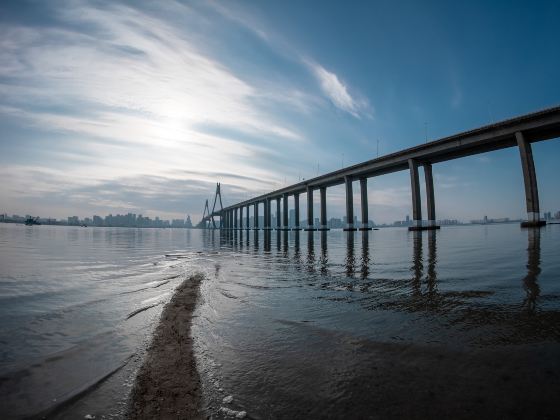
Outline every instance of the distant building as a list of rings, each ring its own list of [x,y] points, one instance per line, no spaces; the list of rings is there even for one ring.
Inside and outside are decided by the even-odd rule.
[[[185,227],[185,223],[184,220],[180,219],[173,219],[171,225],[171,227],[176,228],[183,228]]]
[[[328,227],[332,229],[339,229],[344,227],[342,220],[339,218],[331,218],[328,223]]]
[[[454,219],[444,219],[440,220],[437,220],[437,222],[436,224],[441,226],[448,225],[456,225],[460,224],[458,220]]]

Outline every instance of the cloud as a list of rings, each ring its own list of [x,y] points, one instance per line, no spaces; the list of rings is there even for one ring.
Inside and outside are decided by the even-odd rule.
[[[223,182],[229,198],[245,199],[272,189],[287,176],[286,184],[297,180],[296,173],[324,150],[311,142],[305,129],[314,125],[313,118],[324,114],[326,101],[323,94],[339,109],[358,118],[371,115],[371,106],[336,75],[295,50],[293,44],[284,42],[266,26],[264,31],[254,20],[237,19],[212,12],[214,3],[189,5],[172,2],[154,8],[142,3],[67,1],[48,4],[48,20],[4,21],[0,28],[0,120],[9,121],[11,132],[0,140],[0,144],[10,146],[3,159],[11,169],[5,173],[8,186],[2,188],[1,201],[18,212],[33,208],[32,199],[55,206],[51,193],[60,191],[60,209],[50,214],[56,217],[67,215],[63,203],[112,207],[147,207],[139,204],[148,194],[130,194],[115,185],[130,185],[130,179],[144,180],[143,186],[150,189],[150,183],[169,182],[185,196],[199,188],[206,188],[204,197],[212,196],[215,182]],[[262,42],[263,61],[254,51],[249,58],[235,53],[242,52],[237,36],[246,36],[243,26],[252,26],[249,36]],[[98,201],[92,201],[84,188],[99,189]],[[173,202],[173,190],[160,185],[160,190],[169,192],[169,202]],[[315,90],[309,72],[320,82]],[[108,194],[114,181],[113,191],[122,191],[122,195]],[[75,193],[76,201],[62,192]],[[28,200],[19,210],[14,206]],[[158,200],[165,201],[164,195],[157,195]]]
[[[322,91],[337,108],[349,113],[355,117],[360,119],[360,116],[371,116],[371,109],[367,101],[353,97],[348,91],[347,86],[341,81],[337,75],[327,70],[319,64],[308,61],[306,61],[312,73],[317,80]]]
[[[3,88],[3,93],[9,97],[25,96],[43,101],[55,92],[64,99],[86,101],[100,106],[124,109],[166,124],[180,122],[188,126],[201,121],[207,121],[226,126],[234,126],[239,130],[301,141],[301,135],[265,114],[253,103],[259,96],[258,89],[238,77],[218,62],[207,56],[199,49],[204,45],[196,44],[188,37],[163,21],[123,5],[113,5],[105,9],[83,6],[60,11],[62,20],[72,22],[85,28],[93,26],[103,33],[103,39],[96,38],[95,34],[56,27],[9,27],[2,31],[6,48],[0,59],[0,75],[14,77],[20,82]]]
[[[84,215],[131,212],[151,216],[162,216],[175,217],[187,213],[198,217],[202,212],[205,200],[213,198],[215,183],[211,180],[204,179],[204,174],[188,171],[180,177],[147,175],[115,177],[111,179],[93,179],[68,177],[65,172],[29,166],[17,167],[13,165],[7,165],[0,170],[0,176],[4,179],[9,176],[19,187],[13,189],[9,183],[0,184],[0,193],[9,200],[11,205],[27,205],[28,213],[45,216],[64,217],[81,211]],[[221,187],[225,206],[244,199],[252,190],[235,184],[237,174],[221,173],[222,179]],[[67,214],[51,214],[58,206],[63,206]],[[17,213],[18,209],[5,209],[4,211]]]
[[[25,133],[27,139],[17,145],[18,150],[33,157],[23,166],[14,165],[6,175],[11,185],[28,196],[44,197],[62,178],[67,180],[58,185],[69,186],[68,179],[77,186],[68,190],[81,197],[78,185],[101,189],[102,183],[127,178],[170,180],[187,167],[192,175],[184,174],[181,194],[185,195],[200,182],[211,192],[216,181],[237,184],[237,190],[261,189],[277,177],[278,165],[268,165],[271,158],[281,162],[281,153],[290,153],[290,143],[300,146],[307,140],[294,126],[281,118],[283,109],[310,110],[312,98],[295,86],[275,84],[240,72],[236,73],[216,57],[211,47],[214,34],[190,30],[201,18],[198,11],[178,3],[170,3],[154,12],[115,3],[72,2],[53,4],[52,19],[47,25],[13,21],[0,25],[0,115]],[[55,173],[64,165],[65,173],[56,179],[51,176],[33,177],[33,183],[27,170],[31,159],[42,174]],[[209,133],[200,127],[221,127],[220,134]],[[1,195],[4,204],[14,197],[12,192]],[[13,140],[3,137],[0,142],[7,144]],[[283,148],[274,147],[283,141]],[[234,131],[238,136],[227,136]]]
[[[451,105],[454,108],[458,108],[462,105],[463,101],[463,92],[458,83],[454,82],[452,86],[452,90]]]
[[[294,60],[299,64],[308,69],[317,81],[322,92],[338,109],[349,113],[358,119],[362,116],[371,117],[373,113],[372,107],[366,99],[350,94],[347,87],[336,74],[327,70],[321,65],[301,52],[291,43],[287,42],[279,35],[263,28],[262,24],[254,19],[250,14],[242,11],[238,8],[227,8],[217,2],[213,2],[209,5],[219,13],[225,17],[251,31],[264,42],[282,54],[288,59]],[[306,104],[308,104],[313,101],[307,101]]]

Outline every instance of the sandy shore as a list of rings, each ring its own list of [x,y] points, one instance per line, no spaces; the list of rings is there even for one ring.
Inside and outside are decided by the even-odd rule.
[[[204,417],[200,411],[201,405],[201,392],[200,379],[196,368],[191,339],[191,322],[198,295],[199,285],[203,278],[202,274],[197,274],[184,281],[177,289],[171,300],[162,313],[160,323],[156,330],[145,361],[137,377],[131,396],[128,414],[128,419],[152,419],[156,418],[175,419],[196,419]]]

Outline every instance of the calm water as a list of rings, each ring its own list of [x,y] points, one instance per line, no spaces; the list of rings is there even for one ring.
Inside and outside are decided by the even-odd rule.
[[[249,232],[221,233],[216,231],[20,226],[0,224],[0,412],[9,418],[49,413],[56,418],[79,418],[91,413],[99,418],[122,417],[131,384],[164,303],[168,301],[174,288],[194,271],[206,273],[193,326],[197,363],[202,376],[207,414],[223,418],[220,407],[247,411],[249,418],[294,418],[309,417],[386,418],[396,414],[423,417],[460,412],[506,413],[517,408],[522,417],[532,417],[516,401],[523,400],[547,414],[560,389],[560,225],[550,225],[540,230],[521,230],[517,224],[445,228],[435,233],[414,234],[402,229],[384,229],[367,233]],[[412,413],[402,412],[407,404],[420,410]],[[224,405],[222,398],[232,395],[233,403]]]

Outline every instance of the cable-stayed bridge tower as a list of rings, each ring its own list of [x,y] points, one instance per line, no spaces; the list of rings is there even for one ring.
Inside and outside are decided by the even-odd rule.
[[[221,216],[223,206],[221,194],[220,183],[217,183],[216,188],[212,210],[210,212],[208,199],[206,199],[203,215],[201,222],[196,227],[203,228],[210,228],[210,221],[213,229],[217,228],[215,218],[215,216],[220,215],[220,226],[222,225]],[[219,205],[220,207],[218,212],[216,212],[216,205],[218,202],[219,199]]]

